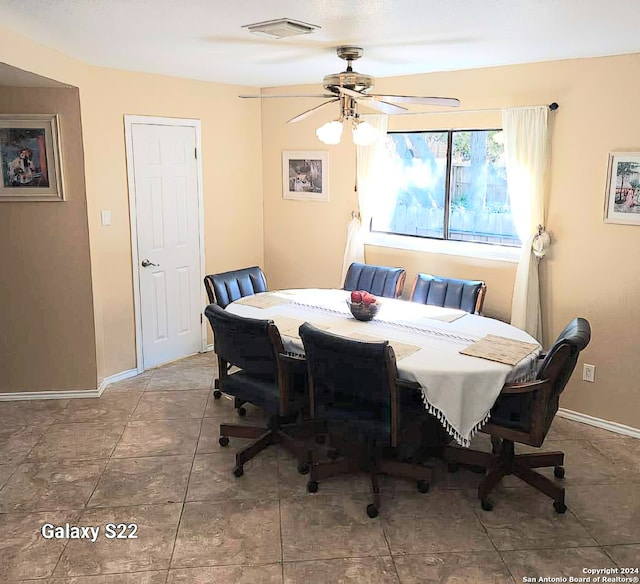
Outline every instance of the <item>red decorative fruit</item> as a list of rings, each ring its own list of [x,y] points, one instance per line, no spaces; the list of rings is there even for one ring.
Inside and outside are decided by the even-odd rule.
[[[362,293],[358,291],[352,291],[351,294],[351,302],[358,303],[362,302],[363,300]]]
[[[362,296],[362,302],[365,304],[375,304],[377,301],[376,297],[368,293],[365,293],[367,294]]]

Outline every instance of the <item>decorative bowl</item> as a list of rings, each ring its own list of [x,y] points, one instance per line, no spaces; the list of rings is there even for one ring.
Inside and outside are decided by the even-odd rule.
[[[357,320],[364,321],[369,321],[373,319],[377,313],[379,308],[379,303],[370,304],[366,304],[362,302],[358,303],[354,303],[347,299],[346,302],[349,307],[352,314]]]

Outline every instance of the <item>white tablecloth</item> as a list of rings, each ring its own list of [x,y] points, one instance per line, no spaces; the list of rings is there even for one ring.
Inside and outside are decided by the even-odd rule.
[[[467,447],[473,435],[487,420],[492,406],[505,382],[529,379],[534,375],[538,351],[523,360],[514,367],[481,358],[461,355],[459,351],[485,336],[491,334],[536,344],[536,340],[523,331],[501,321],[448,309],[424,305],[402,300],[379,298],[380,308],[375,319],[366,323],[354,320],[345,301],[351,293],[341,290],[304,289],[269,292],[230,304],[226,310],[239,315],[291,323],[291,319],[310,322],[325,328],[330,332],[346,336],[363,334],[387,340],[415,346],[420,348],[397,362],[399,376],[403,379],[418,382],[422,388],[424,402],[428,411],[436,416],[459,444]],[[302,353],[304,348],[299,337],[282,335],[286,351]],[[245,304],[268,294],[270,300],[284,303],[262,309]],[[446,321],[461,316],[452,322]]]

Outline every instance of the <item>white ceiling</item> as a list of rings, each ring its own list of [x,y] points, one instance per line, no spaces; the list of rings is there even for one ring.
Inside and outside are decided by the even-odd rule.
[[[354,69],[378,77],[572,58],[640,52],[640,2],[634,0],[224,0],[0,0],[0,23],[75,58],[94,65],[228,83],[264,87],[321,82],[324,75],[344,70],[344,63],[335,56],[335,46],[346,44],[362,46],[366,53]],[[321,26],[314,34],[271,40],[249,33],[242,25],[285,17]]]

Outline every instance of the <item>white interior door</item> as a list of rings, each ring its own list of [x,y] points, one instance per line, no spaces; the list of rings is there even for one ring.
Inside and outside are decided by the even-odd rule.
[[[201,301],[201,267],[200,222],[196,128],[187,126],[132,123],[130,132],[133,168],[133,176],[137,241],[137,270],[139,286],[139,332],[141,332],[143,369],[145,369],[198,352],[202,348]]]

